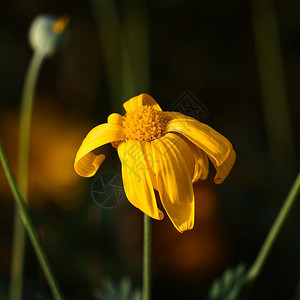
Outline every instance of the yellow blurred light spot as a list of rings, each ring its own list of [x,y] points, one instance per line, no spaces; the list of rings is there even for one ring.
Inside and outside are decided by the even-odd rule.
[[[82,200],[81,196],[84,191],[84,185],[80,184],[80,180],[73,171],[73,153],[75,153],[82,136],[88,129],[85,125],[86,122],[81,122],[71,114],[67,118],[49,99],[38,97],[32,124],[30,160],[29,185],[29,206],[33,209],[45,209],[49,203],[54,203],[59,207],[66,210],[76,209]],[[17,171],[17,163],[16,159],[17,155],[18,133],[18,116],[17,112],[11,112],[7,111],[0,114],[0,132],[11,163],[15,174]],[[12,201],[11,193],[3,173],[4,172],[0,172],[0,201],[8,199]]]
[[[69,15],[65,15],[61,16],[55,23],[54,21],[53,27],[53,29],[52,27],[54,33],[56,34],[60,34],[64,31],[68,24],[70,20],[70,19]]]

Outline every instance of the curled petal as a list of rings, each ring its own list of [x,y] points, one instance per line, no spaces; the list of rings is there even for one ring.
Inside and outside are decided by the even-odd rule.
[[[234,164],[236,158],[236,154],[234,150],[232,148],[232,150],[230,153],[230,154],[226,160],[227,161],[224,161],[222,165],[218,166],[215,164],[213,159],[211,159],[211,160],[215,167],[217,172],[214,178],[214,182],[218,184],[222,183],[226,178],[230,172]]]
[[[123,106],[126,112],[132,112],[143,106],[151,106],[155,109],[159,111],[161,111],[161,109],[157,102],[149,95],[147,94],[139,94],[141,95],[132,98],[124,103]]]
[[[180,136],[170,133],[168,133],[163,137],[152,142],[153,151],[155,159],[154,168],[157,180],[158,189],[162,203],[168,215],[175,227],[180,232],[194,228],[194,197],[192,184],[192,180],[194,172],[194,158],[191,150],[188,145]]]
[[[109,115],[108,120],[107,118],[108,123],[115,124],[122,126],[123,119],[121,115],[117,113],[113,113]]]
[[[122,173],[123,183],[126,195],[129,201],[136,207],[152,218],[160,220],[163,218],[163,213],[158,209],[151,179],[145,160],[142,144],[146,142],[141,142],[133,140],[129,140],[121,144],[118,148],[118,152],[120,159],[122,163]]]
[[[184,115],[180,113],[172,112],[167,112],[167,114],[171,119],[167,126],[167,132],[177,132],[183,135],[187,138],[193,143],[205,152],[211,159],[216,166],[220,166],[226,161],[230,154],[233,150],[231,143],[223,136],[213,129],[207,125],[200,122],[190,117]]]
[[[77,153],[75,160],[74,168],[76,172],[80,175],[84,177],[90,177],[94,175],[105,158],[104,154],[95,155],[92,151],[108,143],[119,141],[124,141],[125,137],[122,126],[115,124],[110,124],[106,123],[100,125],[96,127],[91,130],[83,141]]]

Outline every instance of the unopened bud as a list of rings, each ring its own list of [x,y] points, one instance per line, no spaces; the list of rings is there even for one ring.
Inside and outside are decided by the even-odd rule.
[[[61,40],[67,26],[69,22],[69,16],[65,15],[59,18],[55,16],[51,15],[40,15],[34,19],[30,27],[29,34],[29,41],[31,46],[33,50],[38,52],[46,56],[52,56],[55,52]]]

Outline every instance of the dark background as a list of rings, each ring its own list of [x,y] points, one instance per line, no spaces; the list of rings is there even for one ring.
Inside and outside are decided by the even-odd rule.
[[[165,111],[188,89],[210,110],[208,116],[199,121],[206,123],[227,137],[232,143],[237,154],[237,161],[227,180],[221,186],[213,183],[213,166],[208,180],[195,184],[196,204],[196,221],[194,230],[179,235],[167,217],[162,221],[153,221],[153,299],[205,299],[210,284],[228,268],[244,261],[248,267],[253,262],[268,231],[297,173],[299,162],[296,158],[299,148],[299,120],[300,36],[299,1],[274,1],[287,96],[287,103],[295,148],[290,150],[281,139],[283,151],[274,158],[266,124],[253,28],[252,4],[248,1],[147,1],[145,14],[139,1],[117,1],[118,14],[127,39],[133,33],[125,26],[132,17],[141,15],[143,24],[149,25],[150,86],[142,82],[133,94],[128,90],[119,97],[120,103],[142,92],[149,92]],[[69,14],[71,20],[66,35],[58,52],[44,63],[38,84],[33,118],[30,185],[30,208],[44,246],[67,299],[93,299],[93,292],[101,287],[104,279],[108,277],[117,282],[126,275],[131,279],[134,287],[141,287],[142,261],[142,213],[125,201],[113,209],[102,208],[92,199],[91,188],[96,178],[102,174],[119,172],[120,164],[113,148],[99,172],[91,179],[80,178],[73,170],[73,162],[80,143],[91,128],[105,121],[108,115],[118,106],[112,96],[105,55],[105,46],[99,28],[99,14],[91,1],[61,1],[13,0],[0,3],[0,132],[6,151],[15,172],[17,163],[19,109],[24,77],[32,52],[28,43],[28,29],[33,19],[41,13]],[[292,299],[299,287],[300,252],[299,233],[299,203],[296,203],[272,251],[253,293],[253,299]],[[6,299],[9,281],[13,215],[13,201],[5,177],[0,171],[0,299]],[[50,295],[48,287],[29,242],[26,254],[24,299],[33,299],[35,294]],[[148,38],[137,34],[128,48],[133,54]],[[113,65],[118,69],[120,57],[116,46],[116,59]],[[274,132],[281,128],[280,118],[274,124]],[[268,109],[273,110],[272,98]],[[108,34],[114,40],[114,32]]]

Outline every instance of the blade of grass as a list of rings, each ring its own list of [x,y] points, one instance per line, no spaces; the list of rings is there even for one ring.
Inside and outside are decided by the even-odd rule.
[[[271,250],[285,222],[288,217],[291,210],[296,200],[300,190],[300,172],[299,172],[278,214],[259,252],[255,261],[248,272],[245,285],[251,288],[259,276],[261,272]]]
[[[31,241],[36,254],[50,287],[55,299],[60,300],[64,299],[61,292],[58,284],[48,260],[46,255],[42,247],[39,242],[35,227],[34,226],[26,207],[25,201],[22,197],[10,167],[1,142],[0,140],[0,160],[2,165],[9,184],[19,212],[20,217],[27,232]]]

